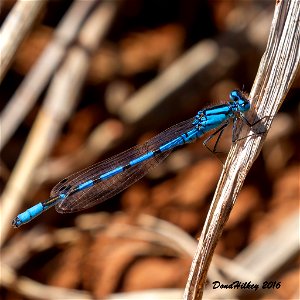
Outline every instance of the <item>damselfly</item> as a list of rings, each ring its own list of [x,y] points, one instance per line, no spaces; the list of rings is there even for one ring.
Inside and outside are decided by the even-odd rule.
[[[17,216],[12,223],[13,227],[18,227],[30,221],[44,211],[54,206],[59,213],[66,213],[79,211],[91,207],[112,197],[128,187],[141,178],[151,169],[159,164],[170,154],[172,150],[184,144],[192,142],[215,128],[215,132],[204,141],[205,145],[214,135],[219,134],[218,139],[232,118],[234,123],[233,132],[238,118],[244,121],[248,126],[252,126],[242,114],[250,109],[250,103],[246,96],[239,90],[233,90],[230,94],[230,101],[226,103],[201,110],[192,118],[177,124],[157,135],[145,143],[134,147],[102,162],[97,163],[62,180],[52,189],[50,198],[33,206]]]

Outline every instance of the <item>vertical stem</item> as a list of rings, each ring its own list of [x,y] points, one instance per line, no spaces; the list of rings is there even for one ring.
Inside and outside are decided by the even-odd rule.
[[[300,1],[290,0],[276,2],[275,10],[270,32],[267,46],[259,67],[255,81],[250,94],[251,104],[256,110],[252,109],[247,117],[250,121],[266,116],[258,126],[266,133],[260,136],[250,129],[248,131],[249,136],[239,141],[233,145],[229,154],[219,181],[209,213],[199,241],[190,272],[184,295],[184,299],[201,299],[205,285],[208,270],[216,245],[242,186],[248,172],[255,160],[261,150],[264,141],[273,119],[282,104],[289,89],[299,69],[300,51]]]

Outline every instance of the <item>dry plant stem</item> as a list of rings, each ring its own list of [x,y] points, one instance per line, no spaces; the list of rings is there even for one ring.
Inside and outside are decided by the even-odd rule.
[[[81,46],[75,46],[71,48],[64,63],[55,76],[53,80],[43,106],[37,117],[26,144],[14,169],[3,193],[2,197],[1,242],[3,242],[11,225],[11,220],[19,208],[24,197],[28,192],[33,183],[32,179],[36,168],[44,158],[48,155],[51,150],[62,127],[72,112],[76,104],[77,97],[84,82],[89,65],[89,53],[93,52],[104,35],[115,12],[118,2],[111,1],[111,2],[104,1],[97,8],[85,24],[80,34],[79,42]]]
[[[0,46],[1,59],[0,78],[0,83],[1,83],[8,69],[19,46],[22,42],[31,28],[38,15],[48,1],[33,1],[19,0],[15,5],[1,27],[0,38],[1,41]]]
[[[78,290],[74,290],[57,287],[51,287],[30,279],[26,277],[18,277],[14,270],[7,266],[1,263],[1,274],[2,272],[1,281],[1,285],[7,288],[19,293],[29,299],[76,299],[89,300],[94,299],[91,294],[87,292]]]
[[[97,0],[84,1],[78,0],[73,3],[66,16],[62,20],[54,34],[54,38],[52,42],[50,42],[46,49],[25,78],[1,114],[0,119],[1,127],[1,137],[0,150],[4,147],[19,125],[38,99],[41,93],[49,81],[54,72],[58,67],[65,55],[66,49],[77,36],[79,29]],[[46,1],[25,1],[27,3],[44,2]]]
[[[242,186],[247,173],[261,150],[265,137],[275,115],[279,109],[299,69],[300,51],[299,47],[300,35],[300,1],[287,0],[285,1],[277,1],[276,5],[267,47],[261,61],[255,81],[251,91],[250,96],[252,107],[255,107],[258,118],[269,117],[262,121],[264,125],[265,134],[261,135],[254,135],[255,131],[248,130],[248,134],[253,136],[241,140],[232,147],[220,178],[210,210],[198,244],[197,250],[192,264],[184,295],[184,299],[201,299],[205,285],[208,270],[216,245]],[[253,109],[248,116],[251,122],[254,120],[255,113]]]

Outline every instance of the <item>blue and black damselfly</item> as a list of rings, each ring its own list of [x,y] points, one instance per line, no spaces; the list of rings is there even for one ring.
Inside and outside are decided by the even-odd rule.
[[[215,128],[215,132],[204,141],[204,146],[214,136],[218,135],[218,141],[225,127],[229,124],[231,119],[233,119],[233,136],[238,118],[251,127],[258,122],[250,124],[242,114],[250,109],[250,103],[246,96],[239,90],[233,90],[230,94],[230,101],[224,104],[214,106],[199,111],[196,116],[192,118],[177,124],[157,135],[145,143],[134,147],[102,162],[97,163],[62,180],[52,189],[50,198],[33,206],[17,216],[12,223],[13,227],[18,227],[30,221],[44,211],[54,206],[59,213],[67,213],[79,211],[93,206],[102,202],[112,197],[128,187],[148,173],[150,169],[156,166],[160,163],[176,148],[187,143],[192,142]]]

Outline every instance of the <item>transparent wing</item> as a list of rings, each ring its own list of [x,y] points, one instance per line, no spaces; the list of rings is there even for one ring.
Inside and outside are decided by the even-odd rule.
[[[161,153],[154,157],[130,168],[106,180],[99,182],[91,187],[70,195],[70,194],[78,185],[87,181],[96,179],[101,175],[120,166],[124,166],[134,159],[140,156],[156,149],[167,142],[190,130],[194,127],[193,123],[194,117],[175,125],[157,135],[145,143],[134,147],[101,162],[97,163],[66,178],[59,182],[51,191],[51,197],[60,194],[63,190],[68,196],[60,202],[56,204],[56,210],[61,213],[73,212],[82,210],[91,207],[104,201],[112,197],[128,187],[141,178],[166,158],[172,150]]]

